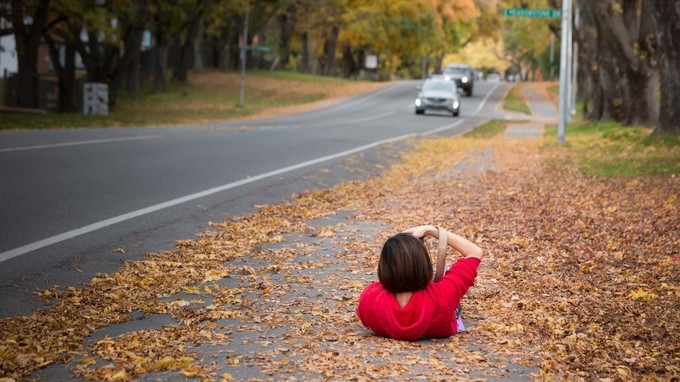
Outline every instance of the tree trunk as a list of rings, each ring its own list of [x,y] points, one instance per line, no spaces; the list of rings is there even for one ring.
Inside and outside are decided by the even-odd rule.
[[[29,26],[25,23],[27,15],[23,13],[27,6],[23,4],[25,2],[16,0],[11,2],[11,13],[15,39],[18,66],[17,81],[17,105],[21,107],[34,108],[38,107],[38,87],[39,75],[37,69],[37,64],[38,50],[44,26],[47,20],[49,0],[41,0],[36,3],[34,12],[31,16],[32,23]]]
[[[578,75],[579,81],[579,93],[583,101],[584,113],[585,118],[591,120],[599,119],[599,115],[601,115],[601,100],[602,96],[597,79],[598,75],[599,67],[597,63],[598,39],[597,27],[593,18],[587,7],[583,7],[580,13],[580,25],[573,37],[579,43],[579,52],[578,63],[579,71]]]
[[[62,67],[59,57],[59,52],[54,41],[48,37],[46,39],[48,45],[51,61],[58,78],[59,98],[59,110],[64,113],[75,112],[75,51],[74,44],[66,38],[65,43],[65,63]]]
[[[600,90],[602,93],[599,120],[607,120],[612,119],[620,121],[625,120],[625,111],[623,107],[629,97],[629,92],[628,79],[620,63],[616,60],[610,44],[602,31],[602,27],[598,25],[599,33],[599,44],[598,61],[599,69],[598,82]]]
[[[310,73],[315,74],[319,74],[319,60],[317,55],[316,42],[316,37],[312,32],[310,44],[311,48],[310,53]]]
[[[75,45],[71,40],[66,40],[66,47],[64,71],[63,94],[61,98],[61,104],[62,112],[77,112],[76,92],[75,91],[76,86],[75,77],[75,58],[76,52]]]
[[[128,62],[127,69],[125,76],[125,87],[126,91],[132,94],[139,94],[140,90],[141,80],[140,71],[141,73],[140,52],[141,42],[143,35],[143,30],[135,32],[135,41],[133,41],[133,48],[129,53],[126,49],[125,55],[130,54]]]
[[[443,62],[445,55],[445,51],[441,50],[436,56],[435,66],[434,71],[436,73],[442,73],[442,70]]]
[[[291,51],[290,46],[291,39],[295,28],[297,12],[297,8],[294,4],[287,7],[285,11],[280,14],[277,18],[280,30],[279,53],[281,70],[286,70],[288,66]]]
[[[322,75],[326,76],[330,76],[333,74],[333,70],[337,45],[339,30],[338,26],[334,25],[331,29],[330,34],[327,35],[324,44],[324,49],[322,69]]]
[[[621,3],[621,11],[611,9],[613,3],[596,1],[583,3],[590,8],[598,26],[598,33],[606,39],[600,43],[600,63],[616,68],[618,91],[603,84],[605,91],[610,93],[613,98],[613,105],[618,109],[614,116],[616,120],[626,125],[655,125],[658,119],[658,102],[657,98],[658,78],[655,66],[656,52],[656,47],[654,43],[656,32],[649,1],[625,0]],[[610,50],[612,54],[607,56],[603,52],[604,48]]]
[[[656,38],[659,51],[658,60],[660,80],[660,116],[653,133],[667,133],[680,134],[680,17],[680,5],[677,1],[659,0],[652,0],[657,28]]]
[[[173,81],[184,83],[188,82],[188,69],[191,67],[193,58],[193,43],[199,33],[201,18],[196,18],[190,25],[188,29],[183,43],[178,44],[179,46],[179,50],[178,59],[174,61],[173,76]]]
[[[301,69],[303,73],[309,73],[310,71],[309,57],[308,42],[308,32],[305,31],[301,36]]]
[[[124,87],[128,90],[135,94],[139,92],[139,55],[143,30],[134,26],[129,26],[124,39],[124,51],[123,55],[119,60],[112,74],[112,78],[110,88],[110,98],[109,102],[111,106],[115,106],[117,98],[116,95],[119,90]]]
[[[154,91],[164,91],[167,89],[166,78],[167,67],[168,53],[168,47],[166,41],[157,41],[156,50],[156,59],[154,65]]]
[[[342,74],[344,78],[349,78],[356,70],[356,66],[350,45],[347,43],[343,43],[342,70]]]
[[[193,70],[203,70],[205,67],[203,53],[203,38],[205,27],[203,18],[201,17],[198,21],[197,32],[192,42],[193,56]]]

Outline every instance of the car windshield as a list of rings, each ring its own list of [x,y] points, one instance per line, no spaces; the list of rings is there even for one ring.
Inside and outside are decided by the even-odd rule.
[[[463,67],[449,67],[445,69],[446,74],[447,73],[456,74],[465,74],[467,73],[467,69]]]
[[[425,82],[423,86],[423,90],[448,91],[452,91],[452,83],[443,81],[439,82],[431,81],[427,81],[429,82]]]

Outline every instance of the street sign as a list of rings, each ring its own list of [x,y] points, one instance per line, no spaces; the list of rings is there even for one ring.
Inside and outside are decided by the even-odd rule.
[[[84,99],[83,104],[83,113],[87,115],[108,115],[108,97],[109,93],[108,84],[104,83],[85,82],[83,88],[83,95]]]
[[[503,16],[510,17],[517,17],[540,18],[562,18],[562,11],[557,9],[535,9],[513,8],[503,9]]]

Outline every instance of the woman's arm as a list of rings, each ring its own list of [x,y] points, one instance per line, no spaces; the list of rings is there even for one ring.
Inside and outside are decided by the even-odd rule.
[[[483,256],[483,250],[475,244],[463,237],[454,233],[447,231],[447,244],[462,254],[465,258],[472,257],[479,259]],[[437,227],[429,225],[419,226],[410,228],[404,232],[413,234],[417,238],[421,239],[427,235],[437,238],[439,237],[439,231]]]
[[[447,241],[449,246],[450,246],[459,252],[466,258],[474,258],[481,259],[483,255],[483,251],[480,247],[463,237],[451,232],[447,232]]]

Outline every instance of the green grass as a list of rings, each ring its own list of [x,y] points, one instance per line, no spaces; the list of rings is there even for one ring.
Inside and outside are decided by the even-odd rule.
[[[352,82],[351,80],[333,77],[321,76],[314,75],[297,72],[289,71],[274,71],[256,70],[252,70],[247,73],[250,74],[265,77],[299,81],[306,82],[317,82],[326,83],[339,82],[343,83]]]
[[[651,135],[651,129],[643,127],[624,127],[615,122],[603,122],[581,121],[568,126],[566,130],[566,143],[563,147],[557,146],[557,128],[553,126],[547,129],[547,139],[544,148],[550,155],[549,165],[554,166],[574,165],[578,167],[580,171],[588,175],[605,178],[613,178],[680,174],[680,137],[673,135]]]
[[[483,124],[464,134],[463,137],[470,138],[490,138],[498,135],[504,132],[506,128],[507,122],[502,120],[489,120]]]
[[[513,111],[526,114],[531,116],[531,112],[527,104],[524,99],[520,94],[518,86],[513,86],[510,90],[508,94],[505,99],[503,108],[509,111]]]
[[[0,130],[23,129],[39,129],[89,127],[155,126],[174,125],[193,125],[241,118],[278,107],[297,105],[318,101],[334,95],[341,89],[365,86],[364,84],[346,80],[288,72],[249,71],[246,76],[245,105],[239,107],[240,72],[207,71],[198,73],[192,73],[187,84],[169,84],[166,92],[154,92],[146,87],[137,96],[120,92],[116,107],[111,108],[108,116],[88,116],[78,113],[38,115],[14,113],[1,113],[0,118]]]

